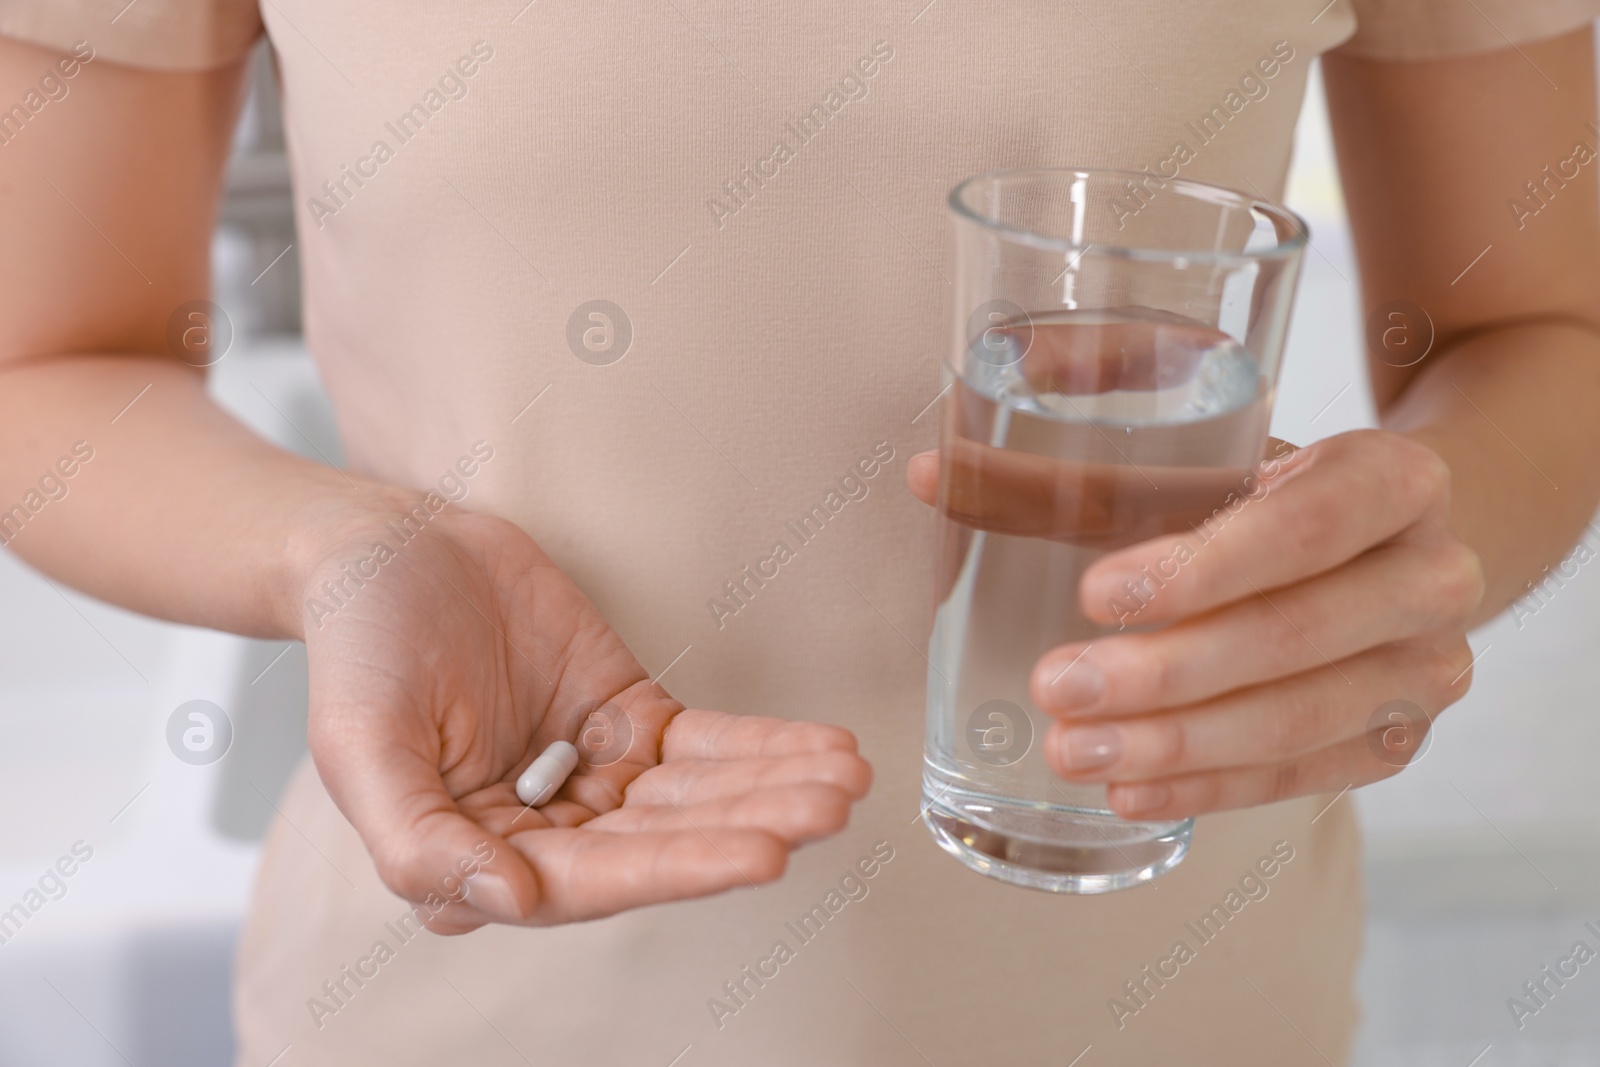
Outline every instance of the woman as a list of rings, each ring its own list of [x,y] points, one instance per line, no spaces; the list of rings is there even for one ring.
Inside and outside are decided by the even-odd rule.
[[[140,0],[126,7],[11,0],[0,13],[0,86],[24,111],[6,127],[0,485],[13,500],[75,440],[94,446],[68,501],[31,514],[10,547],[60,581],[145,613],[309,646],[312,758],[281,802],[238,961],[239,1064],[534,1062],[733,1064],[1343,1062],[1357,1015],[1350,988],[1361,923],[1355,820],[1339,791],[1394,772],[1366,738],[1374,708],[1399,698],[1436,715],[1469,684],[1465,629],[1497,612],[1573,540],[1598,500],[1600,263],[1592,166],[1544,177],[1587,133],[1594,93],[1589,0],[1527,4],[1266,3],[821,5],[759,12],[732,3],[365,7],[229,0]],[[1081,648],[1052,651],[1035,677],[1041,705],[1100,734],[1054,729],[1046,743],[1061,774],[1110,782],[1120,812],[1201,819],[1191,858],[1150,888],[1088,899],[1024,893],[961,870],[915,825],[930,542],[924,496],[945,314],[943,193],[967,173],[1024,165],[1149,166],[1279,196],[1309,64],[1322,54],[1368,310],[1403,297],[1427,310],[1438,337],[1421,364],[1372,369],[1384,429],[1327,439],[1152,604],[1165,633],[1109,638],[1066,674]],[[248,47],[266,31],[280,68],[306,281],[306,335],[335,405],[350,461],[344,474],[274,451],[209,403],[187,344]],[[540,746],[591,728],[607,752],[538,813],[523,811],[510,784]],[[748,569],[848,476],[859,487],[772,577]],[[445,475],[473,480],[470,512],[428,495]],[[1187,931],[1233,893],[1250,901],[1201,938]],[[1170,548],[1152,542],[1117,557],[1132,572]]]

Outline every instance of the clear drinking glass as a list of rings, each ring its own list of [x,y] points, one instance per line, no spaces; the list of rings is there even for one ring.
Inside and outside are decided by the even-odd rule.
[[[942,847],[974,870],[1014,884],[1056,892],[1095,893],[1149,881],[1182,861],[1194,822],[1127,822],[1108,810],[1104,786],[1073,785],[1050,772],[1039,746],[1053,720],[1032,704],[1028,680],[1040,656],[1052,647],[1138,626],[1138,606],[1161,594],[1153,580],[1132,588],[1113,610],[1123,627],[1091,623],[1079,608],[1079,578],[1090,564],[1113,550],[1166,534],[1203,533],[1231,493],[1248,494],[1250,470],[1263,456],[1277,372],[1307,231],[1299,217],[1260,199],[1216,186],[1140,172],[1041,168],[970,177],[949,196],[955,240],[954,327],[942,401],[935,618],[931,637],[923,819]]]

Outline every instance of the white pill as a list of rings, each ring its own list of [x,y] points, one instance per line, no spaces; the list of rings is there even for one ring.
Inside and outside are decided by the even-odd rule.
[[[579,763],[579,754],[575,746],[564,740],[558,740],[547,747],[521,775],[516,784],[517,795],[524,804],[535,807],[547,802],[563,784]]]

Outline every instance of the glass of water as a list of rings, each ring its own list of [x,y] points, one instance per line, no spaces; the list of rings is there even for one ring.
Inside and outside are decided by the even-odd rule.
[[[1263,457],[1276,377],[1307,231],[1298,216],[1258,198],[1215,186],[1141,172],[1039,168],[970,177],[949,196],[955,240],[954,319],[941,411],[935,618],[930,643],[923,818],[940,845],[964,864],[993,878],[1051,892],[1099,893],[1145,882],[1179,864],[1189,847],[1194,822],[1127,822],[1108,809],[1105,786],[1069,783],[1050,772],[1040,747],[1052,719],[1033,704],[1028,682],[1039,657],[1053,647],[1139,626],[1138,609],[1160,590],[1148,584],[1106,608],[1119,627],[1090,622],[1079,605],[1079,577],[1108,552],[1163,535],[1205,534],[1231,496],[1251,493],[1251,469]]]

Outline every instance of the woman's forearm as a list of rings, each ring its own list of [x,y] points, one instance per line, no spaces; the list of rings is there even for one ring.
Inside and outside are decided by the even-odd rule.
[[[1426,444],[1444,457],[1452,472],[1452,516],[1458,535],[1480,555],[1487,593],[1472,621],[1474,625],[1494,616],[1527,591],[1527,585],[1570,550],[1600,502],[1600,329],[1579,322],[1552,318],[1531,320],[1485,330],[1428,356],[1421,371],[1382,414],[1382,425]]]
[[[260,637],[299,637],[306,575],[331,539],[369,509],[375,513],[404,495],[283,451],[253,434],[210,401],[199,373],[168,358],[131,355],[81,355],[29,361],[0,368],[0,541],[45,574],[102,599],[148,615]]]

